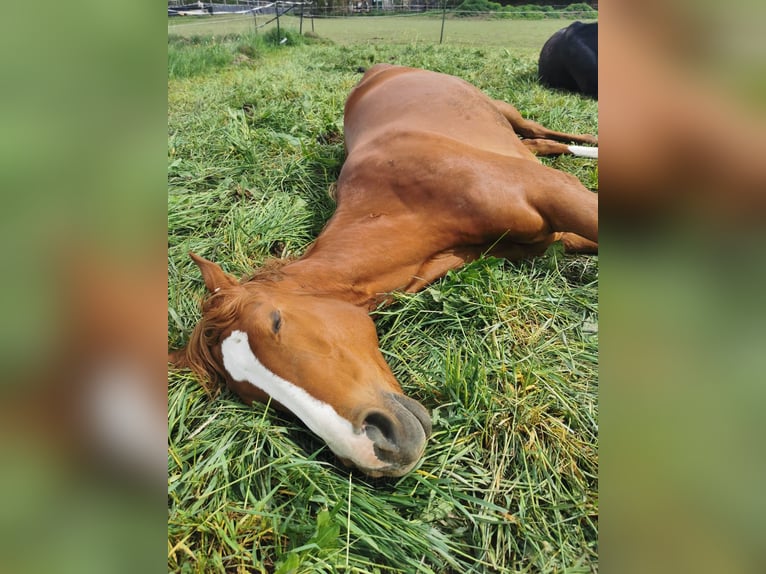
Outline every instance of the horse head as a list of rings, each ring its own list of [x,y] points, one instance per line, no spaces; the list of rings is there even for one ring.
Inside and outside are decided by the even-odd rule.
[[[185,349],[171,353],[170,360],[178,366],[189,367],[203,376],[222,380],[246,402],[271,400],[277,407],[292,412],[311,430],[323,439],[344,464],[355,466],[370,476],[400,476],[412,469],[422,455],[431,429],[430,415],[418,402],[405,396],[380,351],[374,323],[365,309],[338,299],[293,288],[277,280],[257,278],[240,283],[212,261],[190,254],[201,271],[209,294],[202,306],[203,317],[195,328]]]

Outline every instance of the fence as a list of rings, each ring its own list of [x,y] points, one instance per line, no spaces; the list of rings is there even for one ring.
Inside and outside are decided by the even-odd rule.
[[[433,11],[414,13],[390,13],[383,15],[320,16],[310,13],[304,4],[284,15],[285,8],[280,7],[280,24],[282,28],[304,33],[309,32],[335,44],[353,45],[358,44],[445,44],[471,46],[513,46],[514,52],[532,55],[540,54],[540,37],[548,37],[569,23],[559,19],[535,19],[497,18],[491,13],[474,17],[461,17],[453,11]],[[228,16],[168,18],[168,36],[203,39],[220,38],[230,35],[258,33],[277,26],[274,13],[254,12],[250,15],[236,14]],[[575,16],[563,15],[570,20],[579,19]],[[300,13],[300,8],[304,9],[303,19]]]
[[[168,0],[168,16],[220,16],[255,13],[263,14],[276,12],[278,6],[281,11],[291,6],[297,14],[299,8],[308,16],[325,18],[330,17],[366,16],[398,14],[412,14],[432,12],[445,12],[455,16],[466,16],[533,19],[560,18],[572,19],[577,18],[595,19],[597,12],[585,3],[562,5],[542,5],[504,6],[496,10],[483,10],[481,4],[470,6],[462,0],[316,0],[309,2],[270,1],[258,0],[238,0],[237,4],[201,2],[182,4]]]

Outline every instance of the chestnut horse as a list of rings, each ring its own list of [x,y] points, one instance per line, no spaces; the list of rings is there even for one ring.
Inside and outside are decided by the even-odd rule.
[[[372,476],[400,476],[411,470],[422,456],[431,428],[430,414],[422,405],[405,395],[380,352],[375,327],[369,313],[397,291],[415,292],[446,273],[486,253],[516,259],[542,253],[553,241],[562,240],[566,249],[592,252],[597,249],[597,197],[572,176],[542,165],[532,153],[576,153],[590,147],[565,145],[559,141],[595,143],[595,138],[554,132],[523,118],[511,105],[491,99],[461,79],[439,73],[389,65],[377,65],[369,69],[350,94],[345,105],[344,128],[347,156],[336,184],[337,209],[317,239],[300,259],[240,282],[212,262],[191,253],[210,294],[203,304],[202,316],[185,349],[170,353],[173,364],[192,368],[202,376],[222,380],[246,402],[271,400],[279,407],[293,412],[345,462]]]

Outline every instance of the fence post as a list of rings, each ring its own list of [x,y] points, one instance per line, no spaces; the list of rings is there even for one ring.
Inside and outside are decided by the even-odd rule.
[[[299,34],[302,35],[303,20],[304,12],[304,3],[302,0],[301,5],[300,21],[299,30]]]
[[[443,10],[441,26],[440,39],[439,43],[442,44],[443,39],[445,22],[446,14],[446,10],[447,0],[443,0]]]
[[[276,17],[277,29],[277,36],[276,40],[277,40],[278,45],[281,39],[280,26],[279,15],[280,17],[279,10],[279,2],[275,2]]]

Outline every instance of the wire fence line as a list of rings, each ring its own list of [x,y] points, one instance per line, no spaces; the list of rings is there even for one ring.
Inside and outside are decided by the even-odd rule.
[[[463,0],[321,0],[289,1],[285,0],[283,3],[314,5],[318,10],[326,6],[333,6],[340,10],[358,11],[363,8],[365,11],[377,9],[384,11],[421,11],[429,9],[440,9],[448,5],[452,10],[461,4]],[[240,11],[271,4],[275,0],[239,0],[235,2],[183,2],[179,0],[168,0],[168,9],[181,10],[199,9],[214,13],[227,11],[232,12]],[[590,6],[588,2],[574,3],[570,2],[565,4],[524,4],[523,7],[528,10],[534,7],[538,11],[562,10],[586,4]],[[591,10],[598,10],[594,6]],[[514,8],[513,4],[507,7]],[[571,8],[575,10],[579,8]]]
[[[570,14],[566,19],[540,19],[498,18],[490,11],[469,18],[456,15],[454,11],[411,12],[361,16],[355,15],[321,17],[311,13],[297,2],[290,11],[285,1],[283,9],[280,2],[279,21],[274,11],[268,14],[262,11],[228,16],[168,18],[168,37],[222,38],[231,35],[258,33],[265,29],[280,27],[295,33],[317,35],[334,43],[351,45],[359,43],[376,44],[445,43],[472,46],[507,46],[510,38],[515,51],[539,53],[541,36],[548,37],[575,19],[588,20]]]
[[[174,22],[172,26],[177,27],[190,26],[239,21],[245,16],[255,14],[275,14],[274,4],[271,4],[270,9],[254,11],[247,14],[233,12],[229,18],[219,14],[214,18],[197,18],[193,21]],[[446,10],[446,18],[465,17],[472,17],[478,19],[510,20],[514,18],[491,11],[472,11]],[[409,12],[400,12],[388,14],[375,14],[365,15],[364,19],[382,19],[430,16],[436,19],[442,16],[441,11],[418,12],[413,11]],[[332,19],[344,19],[362,17],[358,15],[325,14],[306,10],[303,16],[307,18]],[[578,19],[589,20],[595,18],[584,18],[577,12],[561,12],[554,18],[546,19],[556,19],[571,20]],[[294,8],[290,12],[295,15],[300,13],[300,8]]]
[[[407,0],[318,0],[301,2],[281,0],[239,0],[238,4],[206,3],[201,1],[190,4],[173,3],[169,0],[168,7],[168,16],[194,16],[205,17],[214,16],[218,18],[229,15],[276,12],[277,7],[292,6],[297,10],[299,8],[307,15],[321,18],[359,16],[371,17],[379,15],[404,14],[445,13],[452,16],[545,19],[566,19],[581,18],[592,19],[596,17],[597,12],[585,4],[543,5],[505,6],[498,10],[485,11],[477,9],[463,9],[460,0],[421,0],[414,2]]]
[[[206,17],[213,16],[217,17],[237,15],[248,15],[256,13],[275,13],[278,6],[284,8],[285,6],[292,7],[312,6],[312,2],[276,1],[259,1],[246,4],[222,4],[198,2],[194,4],[176,5],[168,5],[168,16],[195,16]]]

